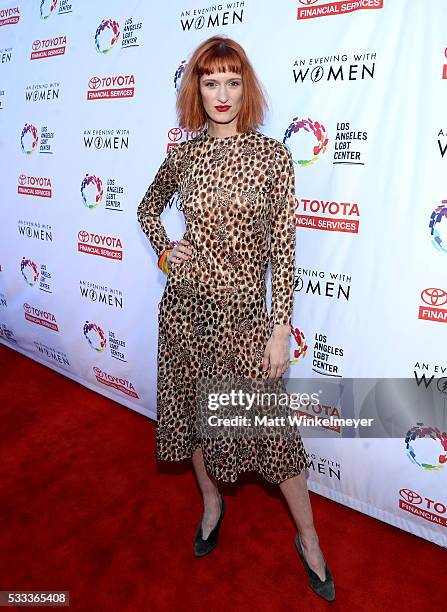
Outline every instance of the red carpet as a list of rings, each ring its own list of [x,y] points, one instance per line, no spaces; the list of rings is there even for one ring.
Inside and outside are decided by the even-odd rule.
[[[336,581],[336,602],[325,603],[308,588],[303,567],[294,546],[295,528],[278,489],[247,473],[238,486],[226,486],[227,506],[218,548],[209,556],[198,560],[192,554],[192,539],[201,514],[201,500],[188,462],[171,467],[167,464],[156,465],[154,457],[154,422],[101,396],[0,344],[2,374],[0,590],[66,590],[70,592],[70,609],[92,611],[236,611],[248,609],[252,612],[332,609],[352,612],[445,609],[446,552],[443,548],[311,493],[315,520],[322,547]]]

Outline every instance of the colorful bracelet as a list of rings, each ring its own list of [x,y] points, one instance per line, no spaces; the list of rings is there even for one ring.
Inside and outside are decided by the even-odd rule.
[[[168,248],[163,251],[158,261],[158,266],[166,275],[168,272],[168,267],[167,265],[168,261],[168,256],[171,250],[171,249]]]
[[[166,274],[170,273],[169,272],[168,259],[170,254],[172,250],[178,243],[178,241],[171,241],[168,248],[165,249],[160,256],[158,262],[158,267]]]

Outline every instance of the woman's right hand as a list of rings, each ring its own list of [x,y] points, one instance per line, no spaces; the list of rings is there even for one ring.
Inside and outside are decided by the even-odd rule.
[[[192,255],[192,250],[188,241],[184,239],[180,239],[175,247],[171,251],[168,257],[168,268],[170,268],[171,263],[177,264],[188,260]]]

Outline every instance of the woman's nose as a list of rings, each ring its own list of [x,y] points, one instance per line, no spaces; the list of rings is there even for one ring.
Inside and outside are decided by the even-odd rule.
[[[226,89],[219,89],[218,96],[218,101],[224,103],[228,101],[228,93]]]

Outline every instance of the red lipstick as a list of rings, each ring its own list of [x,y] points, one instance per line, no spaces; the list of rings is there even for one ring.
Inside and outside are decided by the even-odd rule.
[[[215,106],[215,109],[219,112],[224,112],[230,109],[232,107],[230,106]]]

